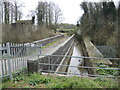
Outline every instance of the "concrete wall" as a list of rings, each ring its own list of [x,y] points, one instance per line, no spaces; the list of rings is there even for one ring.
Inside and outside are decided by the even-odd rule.
[[[65,54],[65,56],[71,56],[73,52],[73,48],[75,43],[73,42],[75,41],[73,41]],[[69,65],[71,58],[69,57],[65,57],[61,60],[60,65]],[[56,74],[58,72],[67,72],[68,67],[60,66],[58,66],[56,70]]]
[[[63,35],[58,35],[53,37],[47,38],[33,42],[31,43],[34,44],[42,44],[40,45],[44,46],[49,43],[53,42],[65,36]]]
[[[104,57],[101,53],[89,39],[90,38],[84,38],[84,40],[83,40],[85,44],[86,49],[88,53],[89,58],[90,57],[93,57],[104,58]],[[110,64],[112,63],[108,60],[98,59],[89,59],[93,62],[91,63],[99,63]]]
[[[52,56],[45,56],[47,57],[40,58],[34,61],[28,60],[27,63],[28,68],[28,72],[39,72],[41,70],[49,70],[56,71],[56,70],[58,66],[52,66],[46,65],[42,65],[38,64],[41,63],[56,64],[60,64],[61,61],[63,57],[60,57],[56,56],[58,57]],[[74,35],[72,36],[65,42],[54,52],[53,51],[52,55],[65,55],[65,54],[73,41],[74,41]]]
[[[0,22],[0,45],[2,42],[2,24]]]

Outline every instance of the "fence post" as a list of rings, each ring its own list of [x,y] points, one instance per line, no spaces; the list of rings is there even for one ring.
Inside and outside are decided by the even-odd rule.
[[[2,51],[2,44],[0,44],[0,55],[1,63],[2,73],[2,77],[4,75],[4,71],[3,66],[4,68],[3,63],[2,54],[3,56]]]
[[[10,58],[10,43],[7,43],[7,49],[8,61],[8,70],[11,81],[13,79],[12,75],[12,71]]]
[[[42,53],[42,44],[40,44],[40,56]]]
[[[0,59],[2,59],[2,44],[0,44]]]

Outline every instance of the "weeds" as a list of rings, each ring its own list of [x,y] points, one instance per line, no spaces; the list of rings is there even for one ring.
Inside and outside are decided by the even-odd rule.
[[[111,78],[110,79],[96,78],[95,79],[93,78],[84,77],[82,78],[75,76],[71,77],[57,76],[41,75],[36,73],[32,73],[34,74],[30,74],[28,77],[26,74],[20,75],[14,78],[15,79],[11,82],[12,81],[3,82],[3,87],[5,88],[10,87],[14,87],[18,88],[18,87],[22,88],[20,87],[25,88],[41,88],[39,87],[46,88],[71,88],[69,89],[74,88],[116,88],[118,87],[117,84],[116,80],[115,80]]]
[[[23,78],[22,76],[18,76],[14,78],[13,77],[13,81],[12,79],[13,83],[16,83],[24,79]]]
[[[104,88],[109,88],[107,87],[112,88],[115,87],[113,88],[118,88],[118,84],[117,81],[114,80],[110,78],[109,79],[103,78],[97,78],[93,80],[100,85],[100,86]]]
[[[111,75],[118,76],[119,74],[118,75],[118,71],[114,70],[111,70],[101,69],[96,69],[96,73],[100,75]],[[110,67],[101,63],[96,63],[96,65],[100,68],[110,68]]]

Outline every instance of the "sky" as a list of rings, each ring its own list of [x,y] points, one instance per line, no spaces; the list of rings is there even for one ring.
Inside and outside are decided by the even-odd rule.
[[[23,19],[31,19],[26,16],[29,14],[30,10],[35,10],[36,6],[37,8],[38,1],[51,1],[55,3],[61,8],[63,15],[64,18],[62,22],[64,23],[75,24],[76,24],[80,17],[82,16],[83,12],[81,8],[80,7],[81,2],[85,1],[90,2],[95,2],[93,1],[98,2],[100,2],[100,0],[21,0],[24,4],[25,6],[23,9],[23,15],[24,13]],[[115,3],[119,1],[120,0],[113,0]],[[101,0],[102,1],[104,0]]]

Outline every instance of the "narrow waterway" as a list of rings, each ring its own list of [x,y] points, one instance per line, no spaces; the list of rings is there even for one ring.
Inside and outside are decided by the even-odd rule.
[[[74,47],[72,56],[82,56],[80,44],[77,42],[76,42]],[[78,67],[69,67],[68,70],[68,75],[72,75],[81,76],[79,75],[80,73],[80,69],[79,71]],[[71,58],[70,63],[69,65],[72,66],[79,66],[83,60],[82,58]]]

